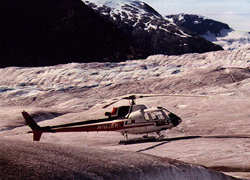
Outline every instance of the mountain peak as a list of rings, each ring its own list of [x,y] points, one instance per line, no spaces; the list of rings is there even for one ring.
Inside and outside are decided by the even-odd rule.
[[[83,0],[83,2],[100,14],[109,20],[110,20],[119,27],[119,29],[131,35],[135,42],[135,47],[141,47],[147,51],[149,55],[156,54],[169,54],[167,55],[190,53],[194,52],[198,53],[217,50],[222,50],[222,48],[200,37],[194,36],[187,31],[183,28],[168,20],[150,6],[142,1],[136,0],[119,0],[115,1],[109,0]]]

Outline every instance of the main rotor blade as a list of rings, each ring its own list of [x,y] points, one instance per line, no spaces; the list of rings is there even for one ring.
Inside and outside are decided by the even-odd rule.
[[[121,100],[133,100],[143,98],[152,97],[156,97],[167,96],[172,97],[170,96],[181,97],[196,97],[203,98],[207,98],[210,96],[202,95],[196,95],[180,94],[150,94],[138,95],[134,94],[136,95],[130,95],[121,97],[119,98],[120,99],[116,98],[110,103],[104,106],[103,105],[103,109],[108,107],[120,101]]]
[[[109,106],[118,102],[121,100],[125,100],[123,99],[129,100],[133,100],[131,99],[135,100],[136,99],[136,95],[132,95],[128,96],[124,96],[119,98],[112,99],[114,100],[110,103],[102,107],[103,109],[109,107]]]
[[[172,97],[170,96],[181,97],[196,97],[203,98],[207,98],[210,96],[202,95],[195,95],[181,94],[151,94],[147,95],[140,95],[136,97],[138,98],[153,97],[167,96]]]
[[[102,107],[104,109],[120,101],[121,99],[117,100],[116,100]]]

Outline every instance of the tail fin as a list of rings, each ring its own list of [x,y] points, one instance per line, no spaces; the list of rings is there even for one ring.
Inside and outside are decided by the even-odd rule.
[[[24,118],[27,125],[32,129],[33,135],[33,141],[39,141],[43,132],[42,129],[34,120],[27,112],[23,111],[22,114]]]

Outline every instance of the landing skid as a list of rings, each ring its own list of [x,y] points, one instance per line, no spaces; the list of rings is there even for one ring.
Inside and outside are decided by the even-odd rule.
[[[145,136],[143,137],[130,139],[124,140],[122,140],[118,143],[121,144],[125,145],[129,144],[144,143],[151,142],[155,142],[159,141],[159,138],[152,136]]]

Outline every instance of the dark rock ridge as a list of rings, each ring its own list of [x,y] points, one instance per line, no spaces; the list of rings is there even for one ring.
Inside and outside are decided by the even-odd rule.
[[[160,54],[175,55],[187,53],[200,53],[209,51],[222,50],[220,46],[214,44],[202,38],[188,33],[181,27],[179,27],[169,21],[146,3],[140,1],[130,0],[116,0],[112,1],[84,0],[85,3],[101,14],[101,15],[114,22],[118,28],[130,36],[135,40],[134,45],[148,51],[145,55]]]
[[[22,1],[14,0],[9,1],[5,0],[0,2],[0,20],[1,24],[0,33],[0,49],[1,67],[10,66],[38,66],[59,64],[73,62],[108,61],[123,60],[129,58],[140,58],[132,50],[136,48],[132,46],[130,37],[119,31],[113,23],[103,18],[79,0],[46,0],[38,1],[26,0]]]
[[[179,26],[196,35],[203,35],[209,32],[217,36],[221,36],[221,32],[224,30],[228,31],[232,30],[227,24],[217,21],[216,21],[212,19],[206,18],[202,16],[190,14],[179,14],[175,15],[169,15],[165,17]]]

